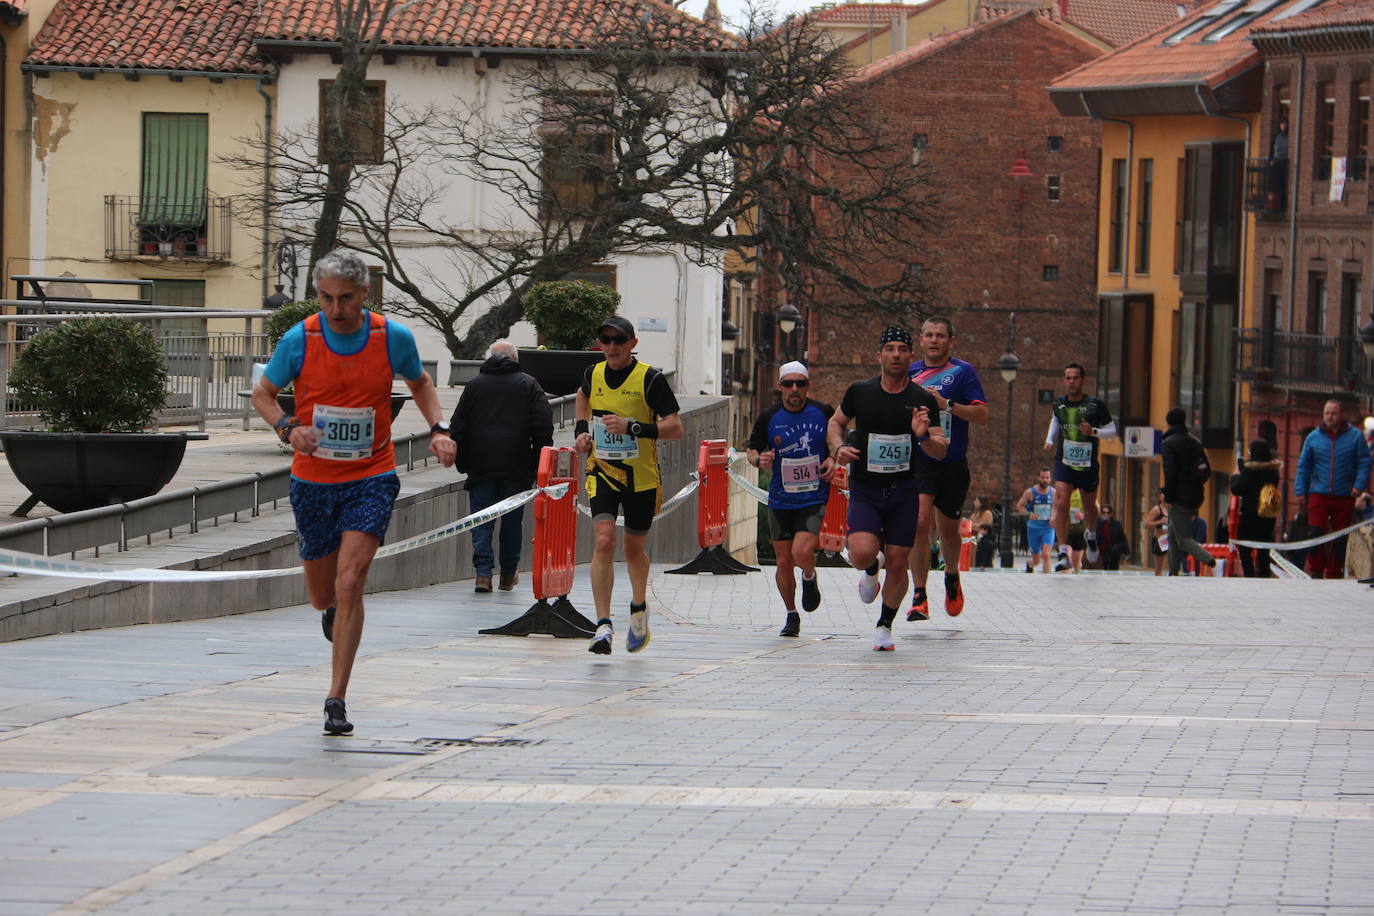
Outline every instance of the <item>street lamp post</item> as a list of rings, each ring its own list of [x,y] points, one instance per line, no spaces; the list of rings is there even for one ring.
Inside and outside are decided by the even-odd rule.
[[[1006,421],[1004,445],[1004,471],[1002,505],[1002,520],[999,549],[1001,568],[1008,569],[1013,566],[1013,551],[1011,528],[1013,516],[1011,490],[1012,394],[1014,381],[1019,369],[1020,361],[1013,351],[1015,328],[1015,312],[1011,312],[1006,350],[996,365],[1007,386],[1006,399]]]
[[[801,322],[801,314],[798,308],[790,303],[785,303],[777,309],[776,320],[778,329],[784,337],[783,356],[783,361],[791,360],[796,358],[794,333]]]

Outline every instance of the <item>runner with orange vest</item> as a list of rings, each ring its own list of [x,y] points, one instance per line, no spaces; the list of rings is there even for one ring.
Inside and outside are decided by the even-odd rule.
[[[447,431],[434,382],[422,368],[413,334],[402,325],[363,309],[372,282],[366,265],[352,252],[337,250],[320,259],[313,270],[322,310],[294,326],[281,338],[251,399],[256,410],[294,450],[290,492],[308,593],[313,606],[322,612],[323,635],[332,643],[332,682],[324,707],[326,734],[347,734],[354,728],[347,718],[345,696],[364,625],[363,595],[368,569],[388,527],[399,486],[391,437],[391,379],[400,373],[426,421],[431,424],[430,450],[445,467],[453,465],[456,447]],[[286,415],[276,397],[286,385],[294,385],[297,414]]]

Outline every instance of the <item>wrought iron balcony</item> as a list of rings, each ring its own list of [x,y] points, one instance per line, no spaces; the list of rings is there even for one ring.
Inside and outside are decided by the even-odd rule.
[[[1247,159],[1246,172],[1246,190],[1245,207],[1247,211],[1254,212],[1258,219],[1280,219],[1286,215],[1288,206],[1287,197],[1290,169],[1290,159]]]
[[[230,260],[231,211],[229,199],[212,197],[184,198],[106,195],[105,200],[105,225],[106,257],[112,259],[132,259],[155,258],[223,262]]]
[[[1365,356],[1359,342],[1354,336],[1338,337],[1277,332],[1266,335],[1258,329],[1246,328],[1238,332],[1237,364],[1236,375],[1243,380],[1277,388],[1323,394],[1346,392],[1374,393],[1374,362]]]

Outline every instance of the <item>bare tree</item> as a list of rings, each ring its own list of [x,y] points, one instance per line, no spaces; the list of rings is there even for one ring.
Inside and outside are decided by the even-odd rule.
[[[307,296],[314,294],[313,265],[337,245],[342,216],[353,181],[361,146],[368,143],[373,130],[369,114],[371,107],[365,88],[368,68],[382,41],[386,24],[394,13],[410,5],[413,0],[398,5],[396,0],[335,0],[335,25],[340,45],[341,64],[335,77],[325,91],[324,123],[320,125],[322,185],[319,190],[318,215],[314,221],[306,283]]]
[[[529,286],[623,255],[677,250],[699,264],[717,264],[733,249],[799,303],[903,317],[919,314],[931,297],[926,278],[901,269],[911,262],[932,260],[912,242],[936,229],[936,203],[928,173],[912,161],[910,135],[888,132],[869,116],[842,52],[801,20],[745,31],[737,40],[687,48],[671,14],[646,15],[625,37],[554,64],[505,66],[488,74],[507,80],[516,106],[495,119],[469,105],[388,110],[381,162],[336,168],[316,163],[310,133],[279,136],[274,153],[274,221],[305,236],[323,202],[340,208],[338,242],[380,260],[386,280],[405,297],[388,306],[438,331],[455,357],[474,357],[521,318],[522,295]],[[455,214],[455,189],[479,186],[492,206],[477,225]],[[416,255],[417,247],[445,253],[443,267]],[[245,168],[257,168],[250,155],[238,161]]]

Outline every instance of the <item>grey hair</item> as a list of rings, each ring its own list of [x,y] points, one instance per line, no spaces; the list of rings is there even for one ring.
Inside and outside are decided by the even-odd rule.
[[[488,357],[501,356],[513,359],[518,360],[517,348],[509,340],[501,339],[492,343],[487,351]]]
[[[346,249],[338,248],[325,255],[315,264],[313,273],[316,286],[322,278],[334,278],[349,281],[360,289],[366,290],[371,288],[371,275],[366,265],[358,255]]]

